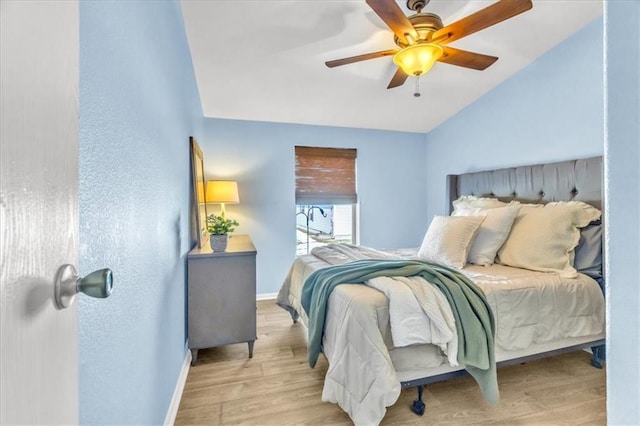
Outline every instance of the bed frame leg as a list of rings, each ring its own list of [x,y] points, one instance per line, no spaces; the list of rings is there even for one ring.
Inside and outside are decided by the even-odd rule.
[[[418,399],[414,401],[412,406],[411,409],[414,413],[421,416],[424,414],[425,410],[425,404],[422,399],[423,385],[418,385],[420,386],[417,386],[418,395]]]
[[[595,368],[602,369],[603,367],[603,362],[605,358],[605,345],[599,345],[601,346],[597,346],[591,347],[592,354],[591,361],[591,365],[595,367]]]

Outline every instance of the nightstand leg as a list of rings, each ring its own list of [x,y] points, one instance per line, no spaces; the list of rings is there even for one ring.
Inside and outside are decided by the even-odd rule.
[[[249,354],[249,358],[251,358],[253,357],[253,353],[254,343],[256,341],[251,340],[253,341],[248,341]]]
[[[191,363],[192,366],[195,366],[197,362],[198,350],[199,349],[191,349],[192,358]]]

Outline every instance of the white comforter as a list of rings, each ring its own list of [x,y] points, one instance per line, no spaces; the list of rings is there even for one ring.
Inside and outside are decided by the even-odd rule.
[[[385,294],[389,302],[389,320],[393,347],[404,347],[417,344],[432,344],[438,346],[448,357],[449,365],[457,366],[458,339],[454,316],[449,303],[443,293],[434,286],[424,285],[424,280],[419,277],[380,277],[369,280],[367,284]]]
[[[438,300],[437,292],[426,296],[431,309],[440,310],[440,314],[430,318],[424,314],[424,303],[410,302],[411,318],[390,319],[390,301],[382,292],[398,285],[382,280],[368,284],[380,287],[383,291],[360,285],[341,285],[334,290],[329,299],[323,343],[324,353],[329,363],[322,396],[323,401],[338,403],[356,424],[378,424],[382,419],[388,406],[394,404],[400,393],[400,380],[396,371],[406,367],[397,363],[412,363],[418,353],[420,358],[416,363],[421,374],[412,378],[428,375],[428,369],[447,363],[452,364],[456,361],[431,345],[417,345],[413,343],[433,342],[455,358],[456,351],[451,350],[451,339],[447,340],[446,326],[433,322],[446,321],[447,313]],[[594,340],[601,337],[604,330],[604,302],[598,283],[583,275],[570,279],[547,273],[541,273],[496,265],[489,267],[469,266],[462,271],[483,289],[496,318],[496,352],[525,349],[532,345],[543,344],[570,337],[594,336]],[[278,297],[278,303],[298,312],[306,324],[306,316],[300,305],[300,293],[305,279],[317,268],[362,258],[386,258],[389,254],[366,248],[344,247],[331,251],[325,249],[313,251],[319,256],[309,255],[300,257],[294,263]],[[401,291],[405,300],[397,303],[406,312],[404,304],[410,297],[406,290],[410,285]],[[415,255],[414,251],[392,254],[407,257]],[[398,348],[408,342],[413,342],[411,346]],[[416,282],[414,287],[423,284]]]

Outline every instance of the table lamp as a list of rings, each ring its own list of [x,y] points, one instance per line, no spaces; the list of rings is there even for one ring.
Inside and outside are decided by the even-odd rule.
[[[220,216],[226,218],[225,204],[239,204],[239,199],[238,190],[236,181],[214,180],[208,180],[206,187],[206,194],[205,198],[207,203],[220,204],[221,206]]]

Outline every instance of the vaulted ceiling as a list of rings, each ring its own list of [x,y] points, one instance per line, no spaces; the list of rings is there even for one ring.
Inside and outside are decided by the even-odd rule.
[[[183,15],[204,114],[208,117],[377,129],[414,132],[428,132],[602,14],[602,2],[598,0],[533,0],[533,9],[513,18],[454,42],[449,46],[500,57],[496,63],[482,72],[437,62],[419,81],[421,97],[414,97],[415,77],[409,78],[404,86],[389,90],[385,89],[396,69],[390,56],[329,69],[324,65],[325,61],[365,53],[394,48],[393,33],[363,0],[337,1],[262,0],[258,1],[220,0],[182,0]],[[432,0],[423,11],[438,14],[446,25],[490,5],[494,1],[476,0]],[[404,2],[398,2],[407,15],[411,15]]]

